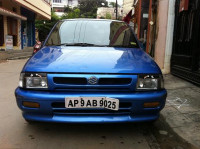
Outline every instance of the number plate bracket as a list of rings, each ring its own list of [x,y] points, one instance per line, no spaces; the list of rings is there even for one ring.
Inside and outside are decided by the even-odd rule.
[[[116,112],[119,108],[119,99],[117,99],[106,97],[69,97],[65,98],[65,107],[68,108],[104,108],[112,110],[116,110]]]

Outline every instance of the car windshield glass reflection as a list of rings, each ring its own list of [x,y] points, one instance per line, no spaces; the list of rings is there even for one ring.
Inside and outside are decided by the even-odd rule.
[[[46,46],[98,46],[119,47],[138,47],[136,40],[131,30],[128,25],[122,22],[112,21],[102,21],[94,20],[90,21],[86,20],[70,20],[66,21],[62,21],[58,23],[49,37],[47,41]]]

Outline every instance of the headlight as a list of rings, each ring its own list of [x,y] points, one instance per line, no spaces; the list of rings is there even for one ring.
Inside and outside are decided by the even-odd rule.
[[[21,73],[19,83],[19,87],[24,88],[29,88],[27,89],[33,88],[37,88],[44,89],[48,88],[47,78],[45,73]]]
[[[162,75],[138,75],[137,90],[159,90],[164,88],[163,78]]]

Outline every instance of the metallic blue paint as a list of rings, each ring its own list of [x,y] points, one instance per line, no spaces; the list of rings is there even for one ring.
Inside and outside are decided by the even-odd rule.
[[[25,119],[34,121],[78,123],[99,123],[132,122],[151,121],[156,120],[159,116],[159,112],[164,108],[167,94],[166,89],[155,91],[137,91],[136,88],[138,74],[162,74],[160,69],[150,56],[141,49],[133,48],[107,47],[93,47],[59,46],[53,46],[49,47],[44,47],[28,60],[22,71],[23,72],[42,72],[47,73],[48,86],[48,90],[30,90],[19,88],[16,89],[15,94],[18,107],[23,111],[23,115]],[[64,104],[66,97],[107,97],[119,99],[120,103],[131,103],[131,107],[121,107],[120,110],[128,110],[130,114],[124,113],[105,113],[104,111],[101,113],[79,113],[75,114],[56,112],[56,110],[66,110],[66,107],[53,107],[52,104],[56,102]],[[99,78],[131,78],[132,80],[131,84],[121,85],[97,85],[99,84],[91,85],[75,85],[57,84],[53,82],[53,77],[82,77],[89,78],[92,76]],[[40,108],[27,108],[22,105],[23,101],[37,102],[40,104]],[[160,106],[155,108],[143,108],[144,102],[160,102]],[[91,91],[87,88],[93,89]],[[115,91],[111,90],[115,88]],[[84,110],[83,108],[78,110]]]
[[[156,120],[159,116],[159,111],[164,107],[167,93],[166,90],[146,92],[136,92],[130,93],[132,92],[123,93],[117,92],[119,93],[113,92],[105,93],[93,92],[62,92],[42,91],[38,91],[26,90],[17,88],[15,92],[16,97],[18,106],[23,112],[23,115],[25,119],[34,121],[55,122],[79,123],[104,123],[127,122],[151,121]],[[132,104],[130,109],[131,113],[130,115],[107,114],[103,115],[95,115],[92,113],[83,115],[81,114],[72,115],[68,114],[57,114],[52,111],[57,109],[52,107],[52,102],[64,102],[65,97],[78,97],[76,96],[89,97],[100,97],[104,96],[112,98],[116,98],[120,100],[120,102],[131,102]],[[40,103],[40,109],[28,108],[22,106],[22,101],[36,102]],[[158,101],[161,103],[159,107],[155,108],[143,108],[144,102],[155,102]]]
[[[139,74],[137,73],[157,74],[161,74],[160,69],[150,56],[140,49],[132,48],[125,48],[103,47],[70,47],[59,46],[57,47],[44,47],[31,58],[24,67],[23,72],[49,72],[56,73],[54,72],[65,73],[126,73]]]

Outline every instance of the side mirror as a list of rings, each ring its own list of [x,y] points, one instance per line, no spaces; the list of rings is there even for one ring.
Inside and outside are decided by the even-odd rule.
[[[33,51],[33,55],[39,51],[41,49],[43,42],[37,41],[36,42],[36,43],[33,48],[34,48]]]
[[[145,43],[143,39],[140,39],[139,42],[140,47],[145,51],[146,51],[146,41]]]
[[[41,47],[43,47],[44,41],[41,41]]]

